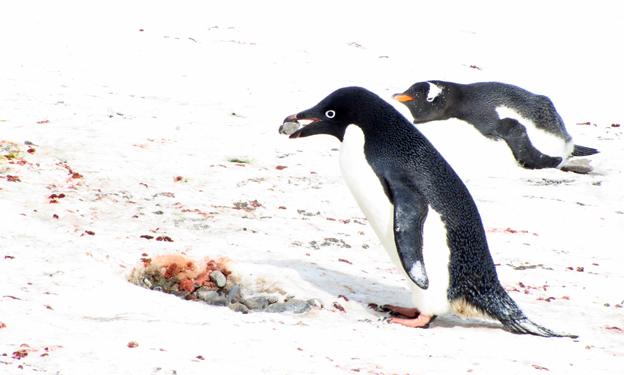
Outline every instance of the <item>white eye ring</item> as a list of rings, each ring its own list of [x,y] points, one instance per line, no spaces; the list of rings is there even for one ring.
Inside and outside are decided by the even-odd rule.
[[[334,110],[329,110],[325,112],[325,115],[326,117],[331,119],[335,117],[336,113]]]
[[[429,97],[425,100],[430,103],[434,101],[435,99],[435,97]]]

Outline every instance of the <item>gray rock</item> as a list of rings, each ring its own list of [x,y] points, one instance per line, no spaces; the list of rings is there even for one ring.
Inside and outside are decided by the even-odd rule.
[[[224,274],[219,271],[212,271],[210,274],[210,279],[216,284],[218,288],[222,288],[225,287],[227,280]]]
[[[236,303],[240,301],[242,297],[241,294],[241,290],[239,285],[233,285],[227,293],[226,298],[226,300],[228,304],[232,304]]]
[[[315,308],[322,309],[324,306],[323,302],[320,299],[316,298],[311,298],[306,301],[310,306]]]
[[[235,302],[237,303],[229,304],[228,306],[230,309],[236,312],[240,312],[244,314],[246,314],[250,311],[248,307],[243,304],[239,302]]]
[[[241,302],[242,303],[250,309],[253,310],[260,311],[265,309],[269,306],[270,302],[268,298],[264,296],[257,296],[246,299],[242,299]]]
[[[274,295],[268,295],[266,297],[270,305],[271,304],[277,303],[281,300],[280,299],[278,296]]]
[[[286,122],[281,125],[279,129],[280,134],[291,135],[302,127],[302,125],[296,121],[291,121],[293,122]]]
[[[283,303],[277,303],[269,305],[264,311],[266,312],[275,313],[292,312],[290,313],[299,314],[304,313],[310,310],[311,308],[310,304],[306,301],[296,299],[292,299],[288,301]]]
[[[146,286],[146,287],[151,289],[153,287],[153,283],[151,282],[149,278],[143,278],[142,281],[143,285]]]
[[[215,290],[211,290],[203,287],[196,290],[196,294],[199,299],[211,305],[222,306],[226,306],[227,304],[226,297],[217,291]]]

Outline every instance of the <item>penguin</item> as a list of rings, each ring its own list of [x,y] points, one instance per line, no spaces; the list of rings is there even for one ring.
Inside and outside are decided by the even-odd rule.
[[[415,124],[420,124],[425,122],[455,118],[471,123],[483,135],[493,140],[504,139],[519,165],[528,169],[556,168],[579,173],[587,173],[591,171],[590,167],[581,163],[567,163],[570,156],[587,156],[599,153],[596,149],[579,145],[575,145],[553,103],[548,97],[534,94],[517,86],[498,82],[481,82],[469,84],[433,80],[416,83],[402,93],[393,95],[393,98],[407,106],[412,115]]]
[[[477,207],[465,185],[451,167],[426,138],[402,115],[391,105],[372,92],[360,87],[345,87],[335,91],[311,108],[285,118],[278,132],[293,138],[301,138],[320,134],[331,135],[340,141],[340,169],[345,181],[392,261],[404,274],[411,290],[414,308],[386,305],[391,310],[405,317],[391,317],[390,322],[412,327],[426,328],[437,315],[454,314],[464,317],[478,317],[500,321],[504,329],[520,334],[529,334],[547,337],[575,336],[557,333],[534,322],[527,317],[500,284]]]

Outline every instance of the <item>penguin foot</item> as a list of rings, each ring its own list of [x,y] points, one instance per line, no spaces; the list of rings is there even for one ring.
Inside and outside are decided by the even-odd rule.
[[[420,315],[420,311],[419,310],[415,308],[411,308],[403,307],[392,305],[383,305],[382,308],[386,311],[402,316],[406,318],[416,318]]]
[[[407,319],[394,317],[389,319],[389,323],[400,324],[412,328],[428,328],[430,323],[434,320],[435,316],[431,316],[422,314],[419,314],[417,318]]]

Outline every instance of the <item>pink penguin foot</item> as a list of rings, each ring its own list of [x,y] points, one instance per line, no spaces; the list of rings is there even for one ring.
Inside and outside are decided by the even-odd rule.
[[[390,324],[391,323],[403,325],[412,328],[428,328],[429,324],[434,318],[434,316],[425,315],[421,313],[418,317],[409,319],[403,318],[393,317],[389,319]]]

